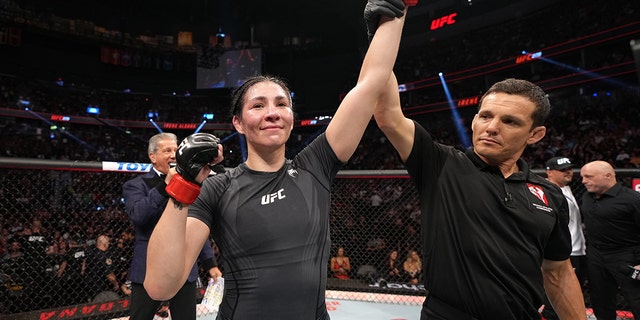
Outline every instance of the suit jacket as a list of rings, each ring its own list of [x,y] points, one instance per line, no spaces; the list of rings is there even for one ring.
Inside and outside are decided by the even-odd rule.
[[[146,261],[148,241],[155,226],[159,220],[167,204],[169,196],[165,190],[166,184],[162,178],[153,169],[148,172],[140,175],[124,183],[123,188],[123,196],[125,200],[125,208],[130,220],[133,224],[135,232],[134,250],[130,270],[130,280],[135,283],[143,283],[146,272]],[[217,266],[211,244],[208,239],[200,253],[198,260],[202,264],[204,269],[208,271],[212,267]],[[196,280],[198,276],[197,262],[193,267],[187,281],[192,282]],[[175,258],[167,256],[167,259]]]

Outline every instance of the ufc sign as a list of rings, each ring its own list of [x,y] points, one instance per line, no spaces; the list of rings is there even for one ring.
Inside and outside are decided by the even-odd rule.
[[[430,28],[431,31],[441,28],[446,25],[452,25],[456,23],[455,17],[457,16],[457,12],[455,12],[448,15],[432,20]]]
[[[534,60],[540,58],[542,55],[542,51],[538,51],[540,52],[531,53],[527,53],[517,57],[516,60],[516,64],[518,64]]]

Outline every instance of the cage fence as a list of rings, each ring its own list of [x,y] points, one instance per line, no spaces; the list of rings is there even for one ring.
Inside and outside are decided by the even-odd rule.
[[[0,315],[6,319],[27,319],[37,314],[51,317],[80,318],[115,318],[127,316],[128,298],[123,289],[115,290],[101,283],[89,280],[92,267],[87,262],[95,247],[98,235],[108,235],[110,242],[109,253],[118,282],[126,285],[135,234],[125,211],[121,188],[124,182],[149,169],[149,165],[130,163],[51,161],[30,159],[2,158],[0,164],[3,172],[0,176],[0,251],[0,283]],[[420,236],[420,211],[417,194],[405,170],[379,170],[373,171],[345,170],[340,172],[332,187],[332,201],[330,213],[331,247],[331,260],[327,266],[327,297],[334,299],[368,301],[407,305],[421,304],[426,293],[421,278],[421,270],[405,270],[404,262],[421,255]],[[631,179],[640,177],[640,169],[617,172],[624,183],[630,187]],[[207,281],[206,272],[201,272],[203,286],[198,289],[198,299],[202,298]],[[623,297],[618,294],[618,310],[629,310]],[[389,262],[391,256],[395,257],[397,272],[393,272]],[[589,306],[588,285],[585,291],[585,302]],[[219,262],[224,274],[224,260]],[[576,192],[581,192],[578,183]]]

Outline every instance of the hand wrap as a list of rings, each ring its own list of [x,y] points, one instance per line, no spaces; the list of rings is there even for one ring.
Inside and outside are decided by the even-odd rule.
[[[211,161],[218,156],[218,147],[219,139],[212,134],[204,133],[196,133],[185,138],[181,143],[176,153],[176,170],[177,174],[175,174],[165,189],[168,194],[177,201],[183,204],[189,205],[194,202],[199,194],[201,185],[196,179],[204,166],[208,166]]]

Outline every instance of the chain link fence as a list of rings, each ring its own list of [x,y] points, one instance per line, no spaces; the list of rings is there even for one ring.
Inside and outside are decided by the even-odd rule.
[[[21,319],[86,318],[114,318],[127,316],[128,300],[123,290],[114,291],[88,278],[92,266],[87,264],[100,234],[110,237],[109,254],[119,283],[125,284],[132,252],[133,229],[125,211],[121,191],[122,184],[136,174],[148,170],[150,165],[133,163],[54,161],[11,158],[0,158],[0,167],[3,171],[0,177],[0,246],[4,251],[0,256],[0,316],[6,319]],[[404,170],[379,170],[375,171],[343,170],[334,183],[330,216],[332,245],[331,252],[332,260],[327,267],[328,278],[327,297],[333,299],[370,301],[409,305],[421,304],[426,293],[421,280],[421,272],[408,272],[403,269],[404,261],[412,258],[412,252],[420,254],[420,212],[417,194]],[[618,173],[629,187],[632,177],[640,177],[640,169]],[[393,251],[396,256],[397,274],[390,272],[388,260]],[[339,248],[350,261],[347,267],[344,258],[338,257]],[[626,304],[620,297],[619,309],[627,310]],[[206,286],[206,275],[203,271],[202,278]],[[224,262],[220,264],[224,273]],[[588,305],[588,292],[585,296]]]

